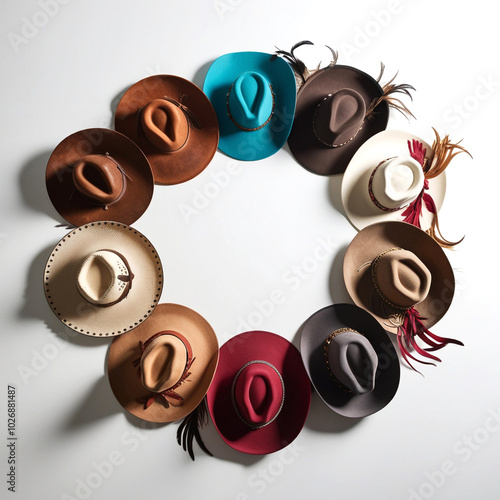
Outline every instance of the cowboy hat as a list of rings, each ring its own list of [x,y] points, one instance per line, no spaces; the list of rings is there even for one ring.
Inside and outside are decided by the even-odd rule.
[[[217,149],[218,137],[218,129],[217,118],[210,102],[200,88],[186,79],[171,75],[154,75],[141,80],[130,87],[125,93],[118,104],[115,115],[115,128],[138,144],[150,162],[156,184],[176,184],[188,181],[202,172],[211,161]]]
[[[397,333],[399,346],[406,361],[410,358],[419,361],[410,354],[408,349],[413,348],[422,356],[438,361],[440,359],[420,347],[415,341],[418,337],[434,350],[444,347],[448,342],[462,344],[452,339],[442,338],[429,331],[444,315],[451,305],[455,287],[453,270],[443,250],[435,240],[422,230],[408,223],[396,221],[388,221],[373,224],[362,229],[353,239],[346,252],[343,265],[344,279],[348,293],[356,304],[371,313],[388,332]]]
[[[71,224],[77,226],[98,220],[112,220],[132,225],[145,211],[152,200],[154,184],[153,176],[149,162],[137,145],[125,136],[115,131],[99,128],[80,130],[67,137],[55,148],[50,157],[46,169],[46,187],[50,200],[60,215]]]
[[[269,157],[278,151],[285,143],[292,125],[295,109],[296,87],[294,74],[290,67],[281,59],[272,60],[272,54],[257,52],[238,52],[223,55],[213,62],[206,75],[203,89],[212,103],[217,114],[220,132],[219,149],[227,155],[240,160],[258,160]]]
[[[305,367],[315,389],[329,408],[343,416],[357,418],[367,416],[380,410],[392,400],[398,388],[400,376],[400,367],[396,350],[384,329],[371,314],[354,305],[348,304],[335,304],[324,308],[313,314],[301,327],[300,350]]]
[[[239,451],[250,454],[268,454],[281,449],[289,444],[297,437],[303,426],[309,410],[311,393],[311,386],[298,351],[289,341],[273,333],[261,331],[253,331],[240,334],[230,339],[221,347],[218,367],[211,386],[207,394],[207,404],[210,415],[219,434],[228,445]]]
[[[44,271],[44,291],[51,310],[65,325],[82,334],[99,337],[120,335],[135,328],[148,318],[158,303],[163,288],[163,274],[161,261],[154,247],[146,237],[130,226],[111,221],[100,221],[83,225],[72,230],[60,240],[51,252]]]
[[[305,168],[314,173],[327,176],[344,172],[348,163],[360,145],[377,133],[386,128],[389,116],[389,107],[396,108],[407,116],[413,116],[408,109],[394,94],[401,93],[411,97],[410,90],[415,90],[412,86],[405,84],[396,85],[392,83],[394,78],[382,87],[379,83],[383,75],[384,64],[377,80],[357,68],[337,64],[338,54],[330,48],[333,58],[329,65],[320,69],[309,71],[301,61],[295,57],[294,50],[302,45],[313,45],[305,40],[294,46],[289,53],[281,50],[275,52],[290,63],[301,85],[298,91],[294,123],[288,139],[290,150],[295,159]]]
[[[341,195],[345,214],[355,228],[359,230],[373,223],[391,220],[407,221],[427,231],[443,246],[452,246],[452,243],[440,237],[437,215],[443,203],[446,190],[446,181],[444,169],[455,155],[454,150],[466,152],[462,147],[450,142],[447,135],[443,140],[435,130],[435,139],[432,146],[417,136],[407,131],[387,130],[377,134],[364,143],[352,157],[342,179]]]
[[[218,342],[214,331],[207,321],[198,313],[184,306],[175,304],[159,304],[148,320],[127,334],[114,339],[110,348],[107,364],[108,377],[114,394],[119,403],[128,411],[137,417],[152,422],[170,422],[183,418],[196,408],[204,397],[212,380],[218,361]]]

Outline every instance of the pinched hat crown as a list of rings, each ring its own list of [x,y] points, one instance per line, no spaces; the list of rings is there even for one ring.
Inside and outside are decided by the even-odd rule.
[[[123,196],[126,186],[126,178],[125,173],[121,166],[108,154],[91,154],[83,157],[74,165],[72,173],[73,181],[76,188],[83,197],[91,203],[107,207],[109,205],[116,202]]]
[[[385,211],[393,211],[401,209],[412,201],[421,193],[424,188],[424,173],[421,164],[409,156],[405,157],[398,156],[384,160],[377,165],[370,176],[368,189],[371,198],[377,207]]]
[[[151,145],[163,152],[174,152],[180,149],[186,144],[189,134],[189,126],[186,114],[180,106],[168,99],[154,99],[145,105],[140,112],[140,116],[142,131]]]
[[[252,71],[248,71],[239,75],[231,86],[227,95],[227,105],[229,117],[239,128],[245,131],[254,131],[263,128],[271,119],[274,112],[274,97],[271,86],[267,79],[262,74]]]
[[[429,270],[425,265],[413,252],[399,248],[391,248],[378,255],[372,264],[372,276],[375,287],[380,296],[391,306],[399,309],[406,310],[416,305],[424,300],[427,296],[429,292],[432,278]]]
[[[319,141],[325,145],[334,148],[339,147],[351,141],[357,134],[362,127],[366,112],[366,107],[364,99],[359,93],[352,89],[345,88],[332,94],[328,94],[318,105],[314,114],[313,121],[313,127],[314,133]]]
[[[280,373],[271,363],[260,360],[255,360],[244,365],[235,376],[232,387],[232,399],[234,408],[240,419],[252,429],[257,429],[266,426],[276,419],[283,406],[285,395],[285,390],[283,380]]]
[[[131,287],[134,276],[124,256],[115,251],[103,249],[91,253],[84,259],[77,277],[77,286],[81,295],[89,302],[102,307],[106,307],[111,306],[119,302],[126,297]]]
[[[373,390],[375,386],[375,377],[378,364],[378,359],[377,354],[368,339],[358,332],[348,327],[336,330],[330,334],[325,341],[324,348],[325,362],[331,374],[340,385],[352,393],[358,395],[364,394]]]

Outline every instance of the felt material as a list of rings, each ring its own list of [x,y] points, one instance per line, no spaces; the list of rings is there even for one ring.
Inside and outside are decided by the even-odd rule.
[[[295,118],[288,140],[291,153],[300,164],[309,171],[321,175],[328,176],[344,172],[349,162],[359,147],[371,137],[386,128],[389,116],[389,108],[387,102],[382,102],[376,109],[376,113],[373,119],[362,119],[361,128],[353,138],[354,133],[359,127],[359,112],[363,107],[359,101],[349,100],[351,111],[343,118],[341,113],[342,109],[335,106],[330,106],[330,120],[337,121],[344,123],[345,130],[342,139],[338,141],[339,147],[328,147],[317,138],[319,123],[314,114],[324,106],[325,99],[347,89],[353,91],[351,95],[358,95],[362,97],[365,109],[368,109],[373,100],[383,95],[383,90],[377,81],[367,74],[353,67],[340,65],[336,65],[331,68],[320,70],[303,85],[298,92]],[[328,128],[327,114],[321,123]],[[327,132],[318,132],[322,134]]]
[[[406,206],[418,196],[424,187],[424,175],[422,167],[419,163],[409,156],[399,156],[383,161],[376,166],[372,173],[372,191],[375,198],[382,206],[391,209],[399,209]]]
[[[115,129],[133,140],[141,149],[149,160],[157,184],[169,185],[183,183],[197,176],[208,166],[216,152],[219,134],[216,114],[210,102],[201,89],[186,79],[172,75],[155,75],[141,80],[130,87],[120,100],[115,115]],[[175,100],[180,106],[175,105],[169,99]],[[194,119],[189,124],[191,115]]]
[[[163,287],[163,271],[160,258],[150,241],[133,227],[112,221],[101,221],[90,223],[71,230],[56,244],[47,261],[44,272],[44,291],[51,310],[65,325],[82,334],[101,337],[120,335],[135,328],[148,318],[158,303]],[[85,260],[92,254],[103,250],[109,250],[120,254],[122,262],[125,259],[134,277],[130,284],[129,290],[125,297],[117,303],[103,307],[91,303],[80,293],[77,283],[80,271]]]
[[[408,141],[414,139],[422,142],[429,153],[430,149],[429,144],[410,132],[397,130],[387,130],[377,134],[364,143],[353,156],[342,178],[341,193],[342,204],[346,217],[356,229],[360,230],[373,223],[395,220],[402,221],[405,208],[392,212],[383,211],[374,204],[370,198],[368,189],[370,176],[377,165],[384,160],[396,157],[406,158],[410,157]],[[428,193],[432,196],[438,210],[442,207],[446,190],[446,178],[444,172],[435,178],[428,180],[429,189]],[[432,222],[432,214],[424,210],[421,218],[422,229],[427,230]],[[386,203],[391,204],[387,199]]]
[[[191,309],[181,305],[164,303],[158,305],[149,318],[133,331],[114,339],[110,347],[107,363],[108,378],[114,395],[123,408],[140,419],[153,422],[171,422],[183,418],[190,413],[200,404],[210,385],[217,366],[219,351],[217,337],[212,327],[200,314]],[[194,361],[189,369],[189,377],[174,391],[184,400],[181,406],[175,406],[157,399],[146,409],[143,400],[152,394],[144,385],[138,374],[138,368],[135,362],[142,356],[140,342],[145,343],[152,335],[165,330],[169,330],[180,333],[190,344]],[[185,355],[181,355],[182,349],[178,345],[181,362],[186,360]]]
[[[272,54],[257,52],[238,52],[223,55],[214,61],[206,74],[203,89],[213,105],[216,112],[220,131],[219,150],[227,155],[236,159],[250,161],[264,159],[276,153],[285,143],[290,132],[295,111],[296,93],[295,77],[289,65],[279,57],[271,61]],[[246,116],[242,105],[238,110],[238,103],[249,105],[258,113],[255,117]],[[241,94],[237,94],[238,84],[244,83],[251,84],[252,78],[256,84],[249,88],[243,88]],[[270,121],[261,126],[269,116],[271,102],[270,98],[274,100],[274,108]],[[256,128],[250,125],[257,125],[257,130],[243,130],[235,122],[249,129]],[[272,86],[273,99],[267,86],[267,84]]]
[[[370,415],[384,408],[394,397],[398,389],[400,377],[400,366],[398,356],[390,338],[374,317],[367,312],[352,304],[335,304],[324,308],[316,312],[304,322],[300,330],[300,349],[302,358],[308,374],[315,389],[328,407],[344,417],[358,418]],[[374,383],[373,390],[369,390],[361,394],[355,394],[347,391],[335,382],[326,366],[324,356],[324,347],[325,339],[335,330],[346,327],[361,333],[369,343],[375,354],[377,368],[373,378]],[[339,371],[343,368],[338,366],[335,370]],[[339,334],[339,339],[346,334]],[[332,358],[331,362],[336,361]]]
[[[240,334],[230,339],[221,347],[219,364],[211,386],[207,394],[207,404],[209,412],[216,428],[223,440],[231,447],[241,452],[256,455],[272,453],[283,448],[292,442],[300,432],[305,422],[310,407],[311,385],[301,359],[299,351],[286,339],[273,333],[262,331],[252,331]],[[234,380],[241,368],[250,361],[263,361],[272,364],[280,374],[284,385],[284,395],[283,406],[274,420],[264,427],[253,429],[239,417],[234,405],[232,394]],[[277,379],[270,372],[266,372],[269,380],[273,376],[273,394],[263,407],[265,408],[263,419],[268,418],[275,410],[279,395]],[[257,392],[271,396],[271,391],[262,387],[255,388]],[[242,397],[245,392],[239,389],[238,392]],[[257,404],[258,398],[248,408]]]
[[[443,250],[435,240],[422,230],[408,223],[396,221],[387,221],[370,225],[361,230],[352,240],[345,254],[343,265],[343,271],[346,288],[354,303],[372,313],[386,330],[393,333],[397,333],[397,327],[391,324],[388,320],[390,314],[384,302],[375,291],[372,276],[371,262],[381,253],[391,248],[398,247],[410,252],[417,257],[429,272],[431,277],[430,287],[423,300],[419,303],[417,307],[425,327],[430,328],[442,318],[451,305],[455,288],[455,280],[452,268]]]
[[[67,137],[55,148],[50,157],[46,169],[46,187],[50,200],[59,214],[70,224],[77,226],[96,221],[111,220],[131,225],[147,210],[152,198],[154,185],[153,176],[149,162],[137,145],[120,133],[108,129],[94,128],[79,131]]]

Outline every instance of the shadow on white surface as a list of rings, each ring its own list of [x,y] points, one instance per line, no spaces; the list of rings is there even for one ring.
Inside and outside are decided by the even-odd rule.
[[[47,327],[56,334],[64,341],[68,341],[78,345],[87,346],[101,346],[109,342],[109,339],[91,337],[83,334],[79,334],[63,324],[54,314],[47,303],[44,293],[43,282],[43,276],[46,263],[49,256],[54,246],[57,242],[53,243],[55,244],[44,248],[35,258],[32,262],[26,276],[26,284],[23,303],[18,312],[19,319],[38,319],[44,322]]]
[[[203,86],[206,74],[207,74],[208,70],[212,64],[213,64],[214,60],[210,60],[212,61],[207,62],[200,67],[195,73],[191,81],[197,86],[201,89],[203,90]]]
[[[343,261],[349,245],[344,245],[339,250],[333,259],[329,277],[329,289],[331,298],[333,304],[344,303],[353,303],[346,288],[343,276]]]
[[[74,408],[73,412],[61,430],[63,432],[71,433],[83,427],[89,426],[95,423],[99,420],[106,418],[114,414],[121,412],[122,408],[115,398],[111,390],[108,380],[107,375],[102,375],[90,388],[82,398],[79,404]]]
[[[128,86],[124,87],[112,100],[110,104],[111,115],[109,127],[111,130],[115,130],[115,116],[116,110],[120,101],[126,92],[133,84],[133,83]]]
[[[341,189],[343,174],[336,174],[331,176],[330,177],[328,183],[328,195],[329,199],[333,206],[339,213],[345,217],[345,213],[343,208],[341,194]]]
[[[23,201],[29,207],[36,211],[43,212],[60,224],[67,224],[64,220],[54,208],[47,193],[45,185],[45,175],[46,167],[52,151],[45,151],[35,155],[27,162],[22,166],[19,178],[20,189]]]

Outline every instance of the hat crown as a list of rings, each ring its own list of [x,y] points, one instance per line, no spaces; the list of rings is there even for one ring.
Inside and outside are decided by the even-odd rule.
[[[125,188],[125,181],[123,173],[118,164],[107,155],[99,154],[91,154],[83,157],[74,165],[72,173],[73,183],[82,196],[91,202],[101,205],[107,205],[112,203],[117,200],[122,195]]]
[[[375,386],[375,377],[378,364],[378,358],[374,349],[369,340],[358,332],[348,330],[334,336],[329,346],[328,351],[328,360],[330,369],[333,375],[337,380],[354,394],[359,395],[367,393],[373,390]]]
[[[111,250],[100,250],[91,253],[84,259],[77,276],[77,286],[80,293],[88,302],[100,306],[110,306],[120,301],[126,296],[131,280],[133,277],[127,264],[121,255]]]
[[[429,292],[432,278],[430,272],[423,262],[412,252],[404,249],[397,249],[388,252],[380,258],[376,266],[375,273],[376,281],[382,295],[392,304],[401,308],[410,308],[423,301],[427,296]]]
[[[373,173],[373,177],[371,183],[372,192],[377,202],[384,207],[391,209],[397,209],[403,207],[415,199],[420,193],[424,187],[424,175],[422,167],[416,160],[408,156],[406,157],[397,156],[393,158],[385,160],[376,167]]]
[[[278,415],[281,410],[284,399],[284,385],[281,376],[276,368],[268,362],[262,361],[253,361],[242,367],[236,376],[233,383],[233,400],[236,411],[241,419],[249,426],[253,428],[260,428],[272,422]]]
[[[365,117],[366,109],[366,105],[363,98],[359,93],[352,89],[342,89],[323,98],[317,106],[313,119],[313,127],[316,137],[324,144],[330,147],[339,147],[351,141],[356,135],[361,128]]]
[[[161,392],[173,387],[181,378],[185,370],[187,362],[188,355],[186,347],[183,341],[176,335],[166,333],[157,337],[148,344],[142,355],[140,365],[142,383],[147,390],[157,393]]]
[[[269,121],[274,111],[274,99],[270,84],[266,78],[258,72],[249,71],[240,74],[229,89],[227,103],[229,115],[235,124],[240,128],[246,131],[251,131],[259,129],[266,125]]]
[[[141,125],[145,136],[151,145],[163,152],[174,152],[180,149],[186,144],[189,134],[189,125],[185,114],[181,108],[169,100],[165,99],[154,99],[145,105],[140,112]]]

